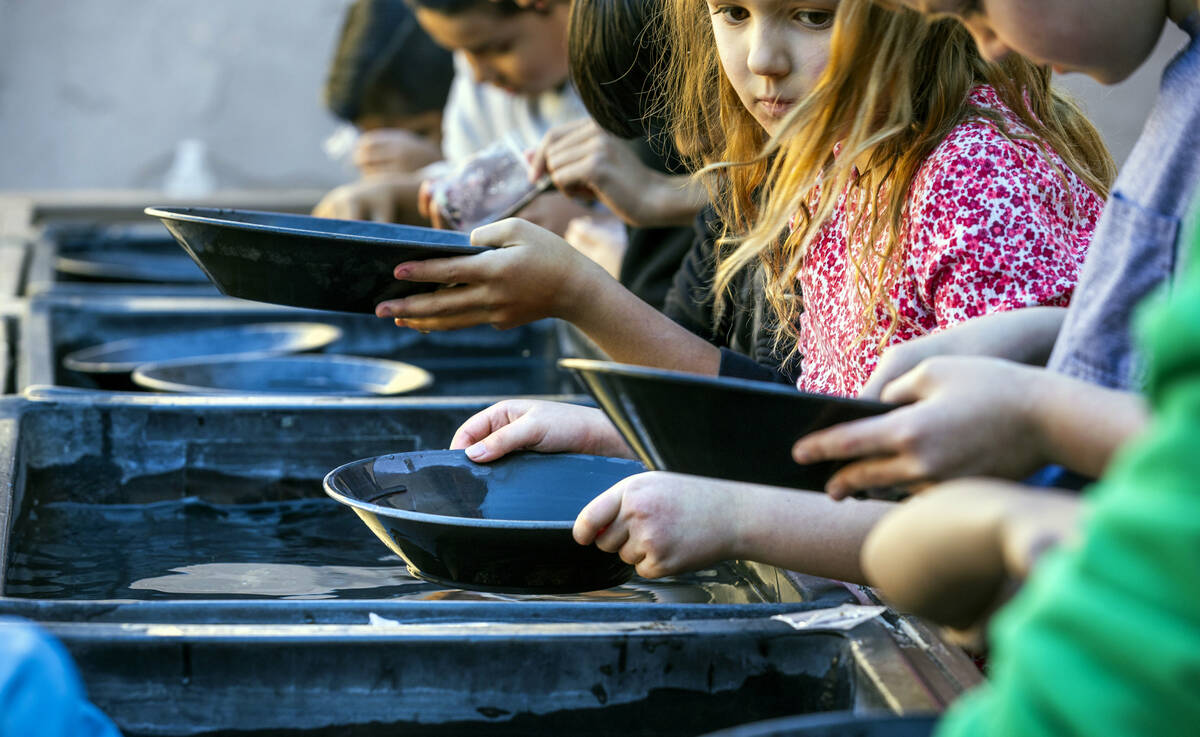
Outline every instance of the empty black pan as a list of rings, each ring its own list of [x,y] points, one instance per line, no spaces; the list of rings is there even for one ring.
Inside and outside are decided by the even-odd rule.
[[[119,340],[74,351],[63,358],[64,368],[90,375],[100,386],[108,388],[132,388],[130,373],[143,364],[204,356],[254,358],[321,349],[340,338],[343,332],[336,326],[320,323],[285,322],[247,324],[199,330],[181,331]]]
[[[474,254],[487,249],[470,246],[468,234],[413,226],[330,219],[279,213],[220,209],[148,207],[145,213],[158,218],[222,293],[235,297],[276,304],[335,311],[372,313],[379,302],[434,289],[436,284],[399,281],[392,276],[394,267],[404,261]]]
[[[443,585],[506,593],[567,593],[605,589],[626,582],[633,569],[614,554],[574,542],[571,531],[576,515],[589,501],[621,479],[645,469],[635,461],[586,455],[517,453],[488,464],[475,464],[461,451],[417,451],[355,461],[329,472],[323,486],[331,497],[351,507],[388,548],[405,560],[414,575]]]
[[[711,377],[587,359],[562,359],[558,365],[573,370],[647,468],[734,480],[820,491],[840,463],[795,464],[790,455],[794,441],[814,430],[891,411],[896,405],[800,392],[787,386],[740,379]]]

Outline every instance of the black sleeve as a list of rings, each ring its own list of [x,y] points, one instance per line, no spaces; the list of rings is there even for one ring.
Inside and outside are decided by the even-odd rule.
[[[638,297],[659,310],[663,310],[675,275],[692,247],[694,231],[687,227],[670,227],[640,228],[628,227],[628,245],[621,263],[619,281]]]
[[[619,281],[638,297],[659,310],[663,309],[675,275],[692,246],[695,233],[691,227],[680,227],[627,228],[628,245],[620,267]],[[628,143],[640,161],[650,169],[667,174],[677,174],[683,171],[681,163],[673,152],[673,147],[658,145],[647,138],[633,140]]]
[[[713,317],[714,304],[711,288],[715,270],[714,248],[719,226],[716,215],[710,206],[706,206],[697,217],[693,228],[690,248],[675,273],[672,285],[665,297],[663,312],[675,322],[708,341],[720,346],[724,345],[724,335],[718,335]]]

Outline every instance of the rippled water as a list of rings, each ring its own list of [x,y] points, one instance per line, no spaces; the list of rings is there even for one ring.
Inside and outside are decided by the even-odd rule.
[[[755,590],[729,567],[722,566],[673,579],[633,580],[621,587],[582,594],[543,596],[507,595],[449,589],[411,577],[405,566],[376,539],[350,510],[327,498],[248,504],[213,504],[192,496],[176,501],[126,505],[56,502],[38,505],[21,518],[15,527],[5,595],[44,599],[226,599],[233,598],[338,599],[515,600],[742,603],[762,600]]]

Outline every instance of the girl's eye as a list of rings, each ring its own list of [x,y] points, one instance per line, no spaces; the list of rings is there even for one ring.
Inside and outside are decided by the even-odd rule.
[[[833,24],[834,18],[834,12],[825,10],[802,10],[795,13],[794,18],[796,21],[808,28],[816,30],[822,30],[830,28]]]
[[[750,15],[748,10],[743,7],[737,6],[722,6],[717,8],[714,14],[719,15],[723,15],[726,22],[739,23],[748,19]]]

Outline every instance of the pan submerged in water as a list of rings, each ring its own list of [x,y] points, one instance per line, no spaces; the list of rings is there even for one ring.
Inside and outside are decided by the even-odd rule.
[[[355,461],[329,472],[323,483],[329,496],[351,507],[388,548],[405,560],[414,575],[440,584],[503,593],[570,593],[603,589],[623,584],[632,574],[632,568],[614,554],[574,542],[571,531],[576,515],[590,500],[625,477],[645,470],[641,462],[577,454],[516,453],[489,464],[475,464],[461,451],[417,451]]]

